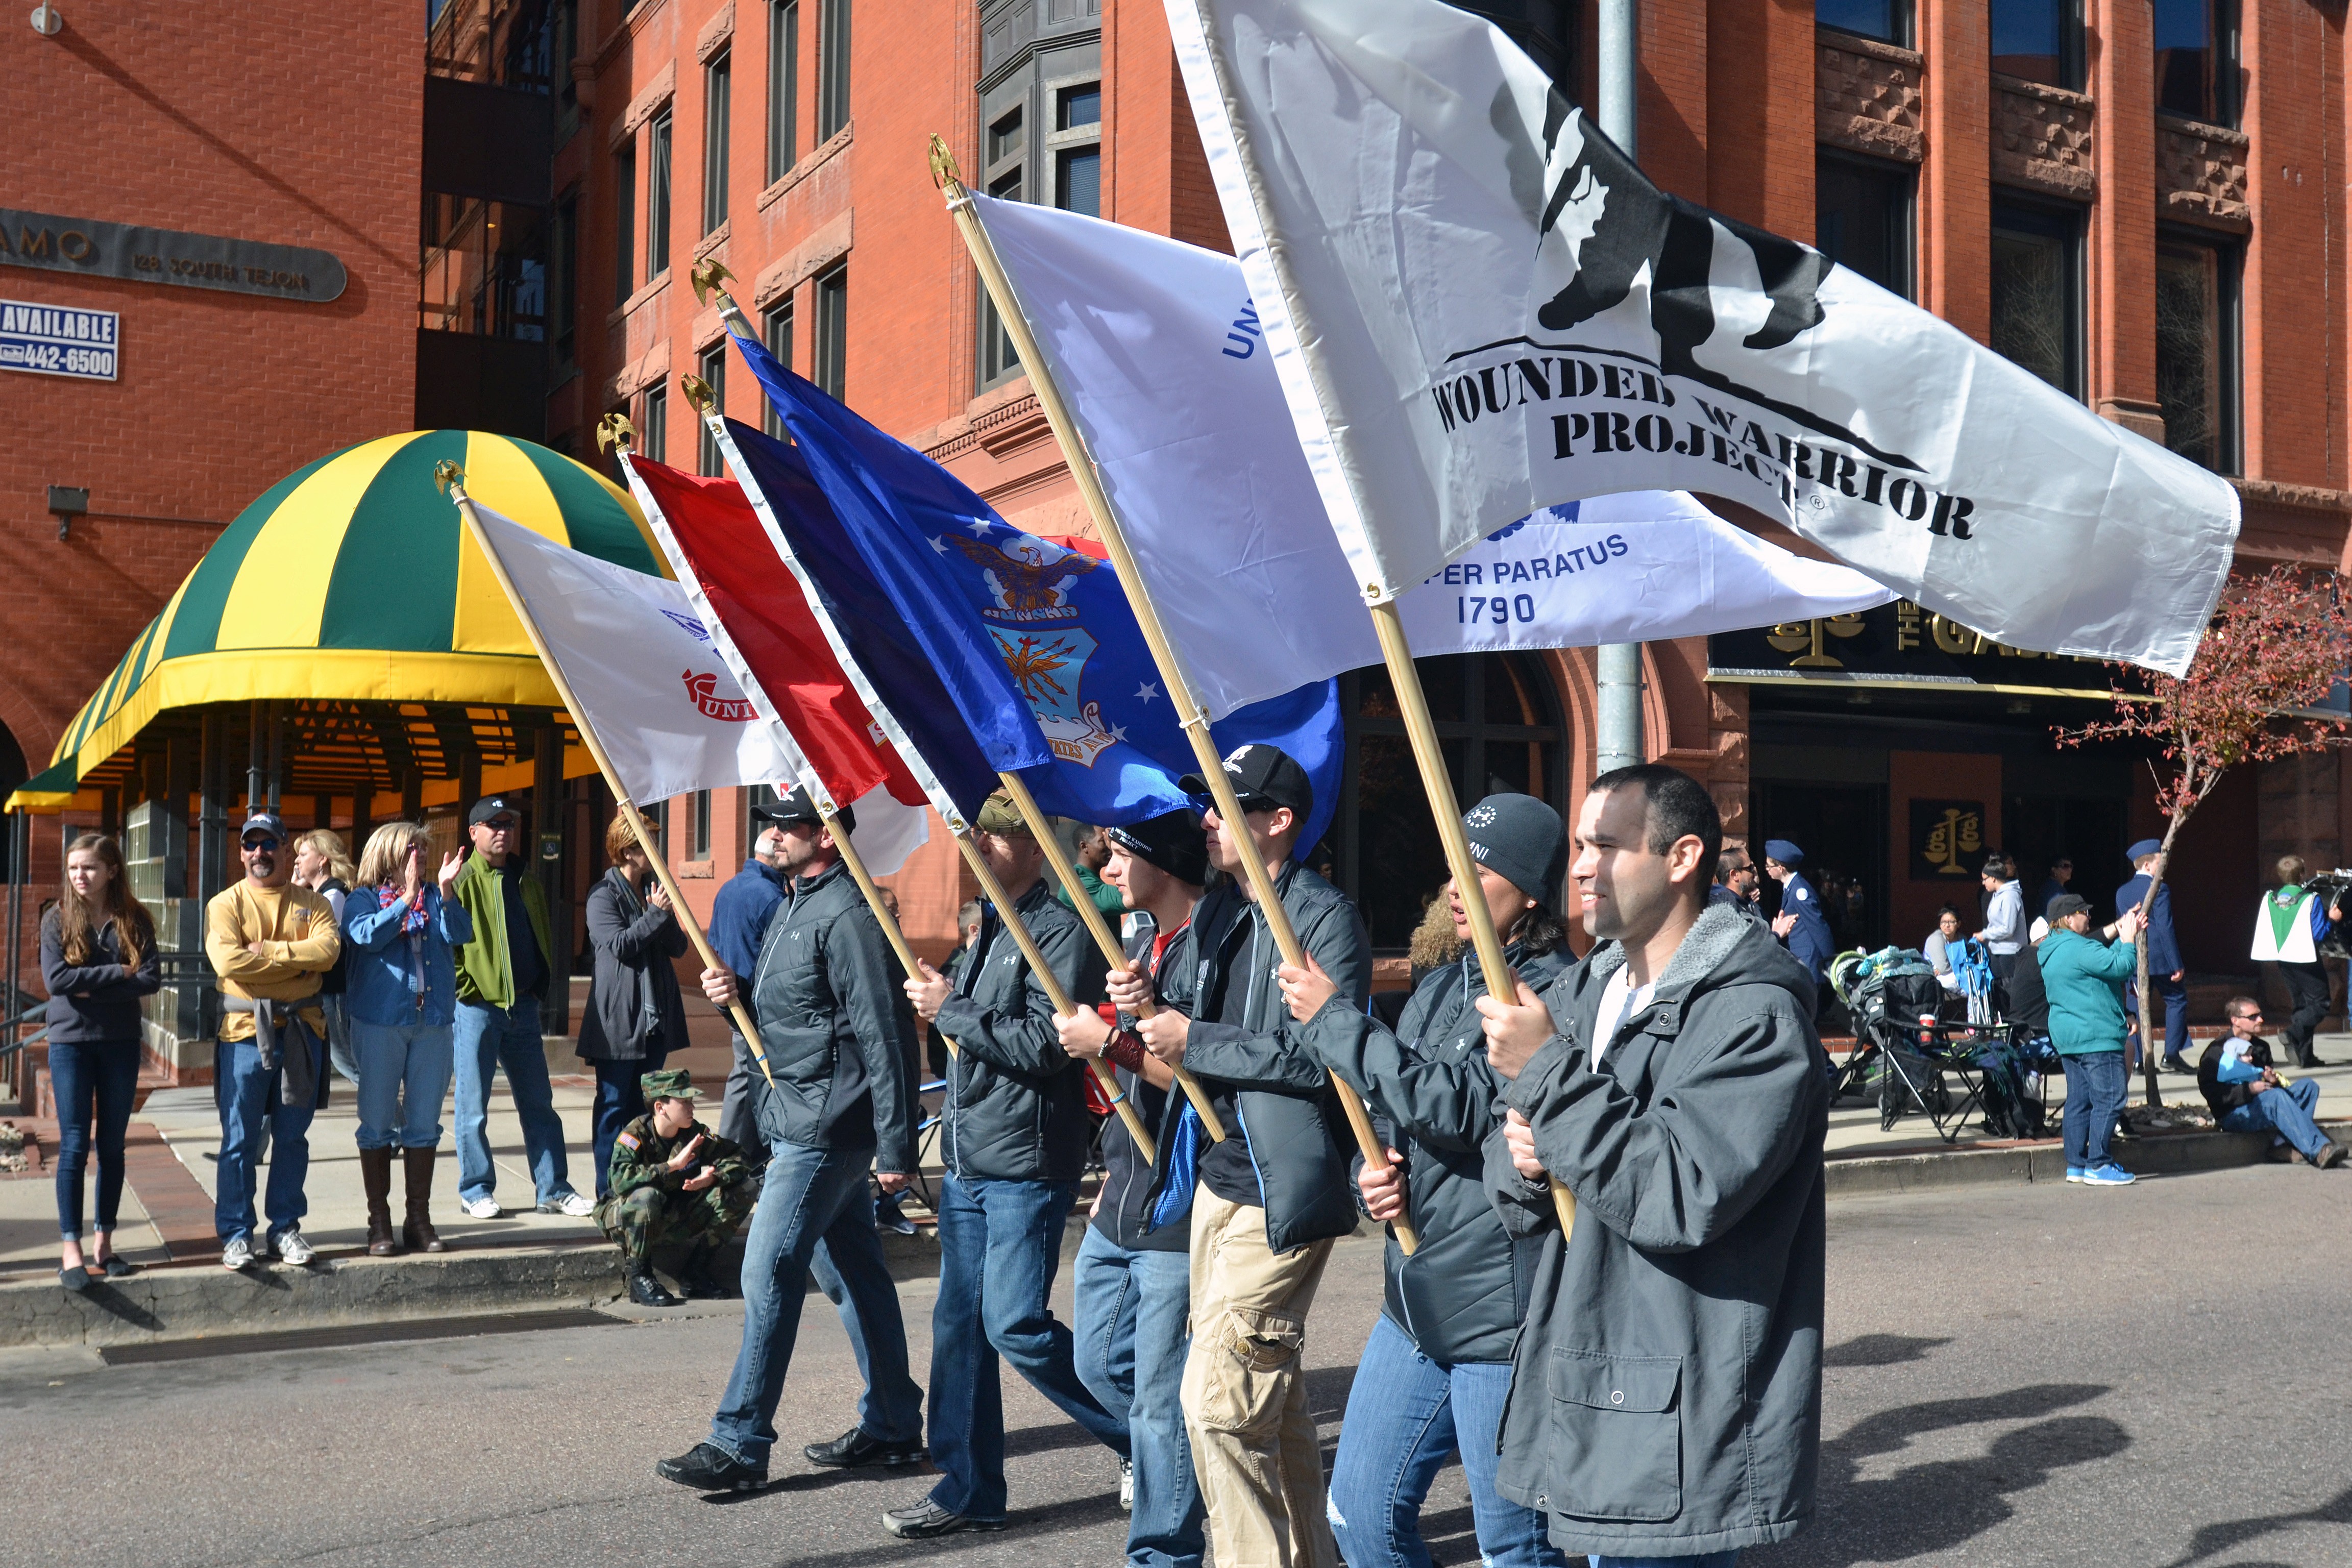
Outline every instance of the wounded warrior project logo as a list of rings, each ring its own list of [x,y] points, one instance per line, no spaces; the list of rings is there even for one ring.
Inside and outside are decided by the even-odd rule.
[[[696,673],[688,669],[682,673],[682,680],[694,705],[706,718],[721,722],[748,722],[755,717],[754,708],[747,699],[719,699],[715,695],[719,678],[713,673]]]
[[[1817,250],[1712,213],[1659,191],[1555,91],[1538,141],[1507,87],[1490,106],[1514,195],[1537,229],[1539,268],[1566,280],[1536,309],[1530,328],[1566,338],[1643,290],[1658,350],[1654,357],[1605,342],[1548,341],[1524,335],[1464,348],[1446,358],[1429,387],[1444,430],[1460,440],[1483,418],[1546,418],[1555,461],[1614,454],[1688,458],[1723,470],[1717,484],[1685,470],[1689,488],[1765,492],[1784,513],[1829,510],[1834,495],[1888,510],[1937,534],[1969,539],[1972,500],[1940,489],[1917,460],[1880,447],[1816,411],[1776,397],[1720,367],[1748,368],[1794,386],[1804,383],[1805,336],[1827,318],[1822,286],[1833,265]],[[1624,331],[1625,322],[1609,322],[1592,336],[1604,340]],[[1531,429],[1530,458],[1542,448]]]
[[[1102,752],[1128,738],[1119,725],[1105,723],[1099,701],[1087,700],[1080,687],[1087,662],[1099,645],[1078,623],[1081,612],[1069,596],[1079,578],[1097,570],[1098,561],[1002,525],[977,519],[969,524],[977,537],[934,540],[934,548],[943,553],[951,549],[979,567],[990,598],[980,613],[1055,756],[1091,768]],[[1001,547],[987,535],[1001,529],[1012,537]]]

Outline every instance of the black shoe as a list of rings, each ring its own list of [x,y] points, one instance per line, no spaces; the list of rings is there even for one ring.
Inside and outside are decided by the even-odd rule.
[[[887,1444],[864,1433],[861,1427],[855,1426],[833,1442],[807,1445],[803,1455],[812,1464],[832,1468],[855,1468],[875,1466],[896,1468],[924,1462],[928,1452],[921,1441],[905,1444]]]
[[[680,1300],[668,1292],[648,1269],[640,1267],[631,1270],[628,1279],[628,1294],[633,1304],[658,1309],[681,1305]]]
[[[2317,1169],[2330,1169],[2341,1164],[2346,1161],[2348,1153],[2343,1145],[2331,1142],[2320,1154],[2309,1162]]]
[[[712,1248],[698,1247],[686,1260],[679,1277],[680,1287],[688,1300],[730,1300],[740,1293],[738,1287],[715,1271],[716,1251]]]
[[[881,1517],[884,1529],[896,1537],[908,1540],[927,1539],[962,1531],[994,1531],[1007,1528],[1005,1519],[978,1519],[962,1516],[928,1499],[912,1506],[885,1511]]]
[[[2192,1077],[2196,1076],[2196,1068],[2178,1056],[2165,1058],[2161,1065],[2164,1072]]]
[[[61,1286],[66,1292],[78,1294],[86,1290],[90,1279],[89,1269],[85,1267],[79,1266],[72,1268],[60,1268],[58,1273]]]
[[[105,1278],[111,1279],[131,1277],[137,1269],[119,1256],[110,1256],[102,1266]]]
[[[658,1461],[655,1468],[658,1477],[702,1492],[751,1491],[763,1489],[770,1483],[766,1470],[744,1463],[709,1442],[703,1442],[685,1455]]]

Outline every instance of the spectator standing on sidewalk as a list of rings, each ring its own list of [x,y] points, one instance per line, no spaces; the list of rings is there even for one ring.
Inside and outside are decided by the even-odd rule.
[[[2167,1071],[2191,1076],[2196,1071],[2182,1056],[2188,1042],[2186,973],[2172,919],[2171,887],[2159,887],[2150,906],[2140,912],[2147,934],[2152,989],[2161,997],[2165,1015],[2165,1045],[2161,1067]],[[2160,841],[2150,837],[2136,843],[2126,852],[2137,873],[2115,895],[2117,913],[2137,909],[2146,899],[2161,851]],[[2137,1017],[2139,997],[2136,981],[2126,991],[2125,1008],[2135,1021]],[[2133,1065],[2137,1064],[2142,1032],[2135,1026],[2130,1036]]]
[[[307,1211],[308,1131],[316,1110],[325,1104],[328,1086],[323,1014],[317,1000],[322,976],[340,957],[341,941],[328,900],[311,889],[290,884],[292,843],[278,815],[263,810],[249,815],[239,833],[244,876],[206,904],[205,952],[220,983],[224,1011],[215,1047],[215,1088],[223,1127],[216,1174],[215,1221],[224,1267],[238,1271],[273,1251],[289,1265],[308,1265],[316,1252],[299,1228]],[[254,1247],[256,1166],[265,1129],[272,1141],[264,1206],[270,1224],[261,1247]]]
[[[1773,932],[1812,977],[1819,991],[1828,965],[1835,955],[1835,942],[1817,892],[1800,868],[1804,861],[1804,850],[1790,840],[1772,839],[1766,842],[1766,872],[1781,884],[1781,910],[1769,925]]]
[[[772,803],[752,805],[749,814],[756,834],[751,855],[714,897],[708,935],[715,955],[731,973],[752,974],[767,926],[783,901],[781,865],[782,836]],[[751,1086],[761,1077],[749,1047],[729,1016],[732,1063],[725,1086],[718,1124],[718,1135],[743,1148],[755,1167],[764,1160],[764,1143],[758,1138]]]
[[[1071,842],[1071,855],[1081,889],[1099,911],[1113,918],[1122,914],[1126,907],[1118,889],[1107,882],[1102,875],[1112,850],[1104,830],[1092,825],[1055,820],[1056,832],[1068,831]],[[1066,908],[1075,909],[1069,889],[1057,887],[1053,896]]]
[[[337,833],[322,828],[304,834],[295,841],[292,881],[321,894],[328,900],[339,931],[341,927],[347,894],[357,883],[357,874],[343,839]],[[320,1000],[326,1017],[330,1059],[336,1073],[355,1086],[358,1081],[358,1063],[349,1027],[346,1003],[346,963],[341,959],[322,980]]]
[[[2317,948],[2342,918],[2340,908],[2333,904],[2323,907],[2316,892],[2306,892],[2301,885],[2310,874],[2306,861],[2292,855],[2279,858],[2275,868],[2281,887],[2264,896],[2255,920],[2252,956],[2257,962],[2275,962],[2292,998],[2293,1015],[2282,1038],[2294,1065],[2306,1068],[2324,1065],[2315,1054],[2312,1042],[2318,1025],[2331,1005],[2331,985]]]
[[[2053,900],[2050,932],[2037,951],[2049,1011],[2049,1035],[2063,1062],[2068,1088],[2063,1120],[2067,1182],[2096,1186],[2128,1185],[2136,1179],[2112,1160],[2108,1147],[2126,1094],[2124,993],[2137,968],[2136,939],[2142,921],[2137,910],[2127,910],[2098,938],[2092,937],[2089,907],[2078,895],[2068,894]]]
[[[1760,883],[1754,863],[1744,847],[1727,845],[1717,857],[1714,885],[1708,891],[1708,904],[1726,904],[1759,924],[1765,923],[1760,910]]]
[[[604,847],[609,868],[585,900],[584,920],[594,959],[591,994],[581,1021],[577,1051],[597,1078],[592,1138],[597,1199],[602,1201],[611,1191],[609,1169],[614,1140],[622,1128],[648,1112],[640,1079],[660,1073],[669,1054],[688,1045],[684,1005],[672,960],[684,956],[689,943],[666,890],[625,818],[617,815],[608,823]]]
[[[1988,963],[1997,982],[2005,986],[2026,940],[2029,919],[2024,909],[2021,886],[2017,879],[2013,864],[2005,854],[1994,853],[1983,863],[1979,879],[1988,896],[1984,927],[1975,936],[1986,948]]]
[[[2241,994],[2226,1004],[2231,1033],[2210,1043],[2199,1063],[2199,1087],[2222,1131],[2273,1134],[2273,1144],[2290,1146],[2314,1169],[2326,1169],[2344,1163],[2347,1152],[2317,1127],[2315,1118],[2319,1091],[2317,1080],[2305,1079],[2284,1084],[2273,1066],[2268,1044],[2262,1035],[2265,1020],[2259,1002]]]
[[[125,1143],[142,1058],[141,1004],[160,988],[160,965],[152,918],[129,889],[119,847],[110,837],[84,833],[68,845],[58,901],[40,917],[40,968],[48,997],[46,1018],[49,1069],[59,1126],[55,1188],[61,1235],[60,1284],[70,1292],[85,1289],[92,1273],[117,1279],[134,1270],[112,1251],[125,1170]],[[94,1143],[97,1170],[95,1244],[86,1257],[81,1246],[84,1174]]]
[[[2062,857],[2051,862],[2046,875],[2036,896],[2026,910],[2031,919],[2046,920],[2048,906],[2052,900],[2068,891],[2074,871],[2071,859]]]
[[[495,1196],[497,1174],[488,1139],[488,1103],[493,1074],[503,1069],[521,1128],[539,1212],[586,1218],[595,1205],[570,1184],[562,1124],[554,1109],[541,1029],[541,999],[549,984],[563,983],[551,932],[544,890],[521,855],[521,810],[504,796],[490,796],[475,803],[467,819],[473,849],[452,889],[472,921],[474,938],[458,950],[457,1005],[454,1025],[456,1131],[461,1209],[471,1219],[495,1219],[503,1212]]]
[[[456,1006],[453,948],[472,939],[472,921],[449,894],[463,861],[457,853],[444,857],[436,879],[426,872],[427,834],[419,824],[401,822],[374,829],[364,849],[355,888],[343,900],[341,969],[350,981],[345,994],[359,1073],[357,1143],[368,1210],[368,1253],[389,1257],[400,1250],[446,1251],[428,1215],[441,1125],[438,1115],[453,1072],[452,1028]],[[395,1244],[389,1212],[392,1160],[396,1149],[403,1163],[406,1210],[400,1239]]]

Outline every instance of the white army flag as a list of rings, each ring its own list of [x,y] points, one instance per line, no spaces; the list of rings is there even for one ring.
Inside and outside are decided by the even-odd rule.
[[[1436,0],[1165,0],[1180,62],[1223,210],[1308,462],[1360,592],[1375,602],[1405,593],[1501,526],[1550,504],[1617,490],[1677,488],[1727,497],[1772,516],[1892,588],[2008,645],[2186,669],[2227,574],[2240,510],[2228,483],[2091,412],[1944,322],[1801,246],[1659,192],[1497,27]]]

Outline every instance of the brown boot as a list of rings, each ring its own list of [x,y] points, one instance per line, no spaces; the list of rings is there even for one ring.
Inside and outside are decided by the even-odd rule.
[[[400,1250],[394,1238],[389,1205],[393,1149],[388,1148],[361,1149],[360,1157],[368,1213],[368,1256],[391,1257]]]
[[[402,1238],[409,1248],[436,1254],[449,1250],[433,1227],[428,1212],[437,1150],[428,1147],[404,1149],[406,1209]]]

